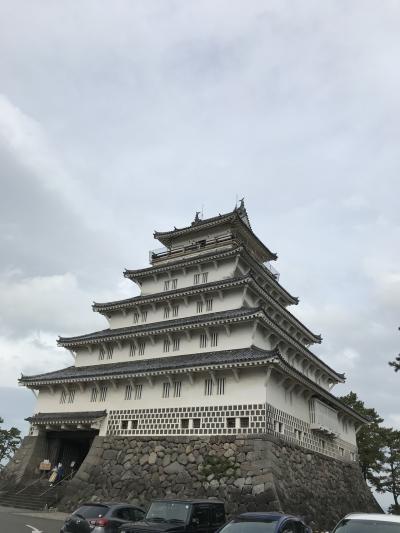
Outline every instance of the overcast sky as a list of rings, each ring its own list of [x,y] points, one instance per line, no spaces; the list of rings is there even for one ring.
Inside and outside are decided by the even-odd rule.
[[[348,377],[346,385],[335,388],[339,395],[353,389],[368,405],[376,407],[388,425],[400,426],[399,393],[400,379],[387,364],[400,350],[400,211],[399,207],[400,53],[400,4],[394,1],[233,1],[129,1],[10,2],[0,1],[0,365],[0,416],[19,427],[34,408],[32,393],[16,388],[18,375],[45,371],[73,364],[68,351],[56,348],[56,336],[79,334],[106,327],[105,319],[92,313],[91,303],[136,295],[135,285],[121,277],[124,268],[146,267],[149,249],[160,246],[152,237],[153,231],[190,224],[196,210],[204,209],[204,217],[231,210],[243,195],[255,233],[280,257],[275,265],[287,290],[300,297],[300,304],[292,310],[325,340],[314,352]]]

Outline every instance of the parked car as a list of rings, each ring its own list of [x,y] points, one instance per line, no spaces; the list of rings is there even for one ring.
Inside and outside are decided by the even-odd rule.
[[[400,515],[377,514],[357,513],[353,513],[346,516],[337,524],[332,533],[400,533]]]
[[[120,527],[119,533],[213,533],[220,528],[226,522],[224,504],[222,501],[214,500],[205,500],[189,499],[187,500],[154,500],[151,504],[143,521],[134,523],[126,524]]]
[[[301,518],[294,516],[276,512],[249,512],[238,515],[224,526],[219,533],[312,533],[311,528],[307,526]]]
[[[144,510],[138,507],[121,503],[117,504],[113,503],[85,503],[75,510],[71,515],[67,517],[59,533],[117,533],[120,526],[127,522],[131,522],[133,520],[138,521],[142,519],[146,514]]]

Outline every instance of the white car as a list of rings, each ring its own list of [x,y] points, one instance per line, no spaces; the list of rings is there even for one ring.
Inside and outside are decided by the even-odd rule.
[[[400,533],[400,515],[380,514],[354,513],[346,516],[337,524],[332,533]]]

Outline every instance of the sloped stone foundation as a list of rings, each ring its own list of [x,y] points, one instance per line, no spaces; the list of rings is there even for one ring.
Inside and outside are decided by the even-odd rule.
[[[364,481],[358,465],[345,463],[288,444],[269,435],[255,437],[177,437],[96,437],[84,462],[73,480],[68,483],[65,495],[58,508],[69,511],[82,502],[91,500],[124,501],[133,502],[145,506],[154,498],[165,497],[216,497],[225,500],[228,515],[251,510],[277,510],[302,515],[317,528],[328,529],[346,513],[356,511],[377,512],[381,510]]]

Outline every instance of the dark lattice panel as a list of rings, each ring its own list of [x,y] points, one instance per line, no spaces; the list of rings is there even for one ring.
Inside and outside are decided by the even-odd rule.
[[[162,408],[114,410],[109,412],[107,433],[111,435],[191,435],[195,434],[202,435],[241,434],[265,433],[265,404],[244,404],[240,405]],[[187,420],[200,419],[200,427],[182,428],[182,419]],[[239,419],[236,427],[227,427],[227,418]],[[248,419],[248,427],[240,427],[240,419]],[[123,421],[133,422],[127,426]],[[137,424],[136,430],[130,427]]]

